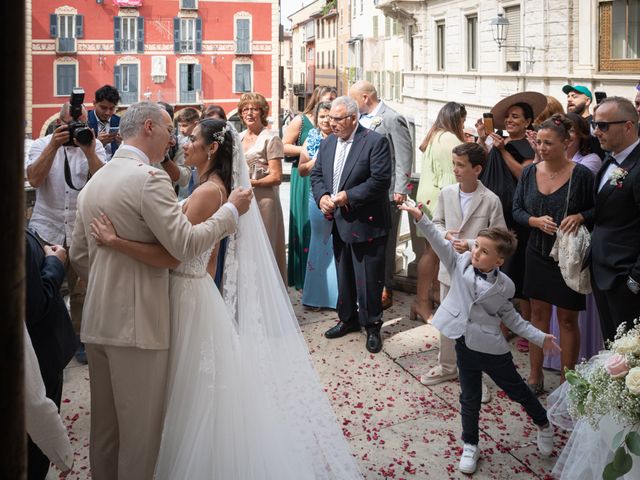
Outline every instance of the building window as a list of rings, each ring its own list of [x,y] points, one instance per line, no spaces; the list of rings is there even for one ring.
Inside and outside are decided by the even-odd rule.
[[[193,104],[198,102],[198,95],[202,88],[202,74],[201,65],[192,63],[179,63],[179,103],[186,104]]]
[[[114,66],[114,83],[120,94],[121,98],[121,103],[127,105],[133,104],[139,101],[139,66],[136,62],[129,64],[122,64]]]
[[[83,16],[70,14],[50,14],[50,37],[56,39],[56,51],[60,53],[71,53],[77,51],[76,42],[76,38],[83,38]]]
[[[599,52],[599,67],[601,71],[637,73],[640,69],[640,0],[616,0],[612,2],[603,2],[599,4],[600,21]]]
[[[76,85],[77,67],[76,63],[67,63],[63,64],[55,64],[56,86],[56,96],[69,96]]]
[[[236,18],[235,21],[236,30],[235,34],[236,42],[236,54],[251,54],[251,20],[248,18]]]
[[[114,51],[117,53],[144,53],[144,17],[118,17],[117,15],[114,19]]]
[[[235,72],[234,93],[244,93],[252,91],[252,74],[251,76],[252,65],[248,63],[235,63]]]
[[[180,0],[180,8],[183,9],[189,9],[194,10],[198,8],[198,4],[197,0]]]
[[[441,20],[436,22],[436,48],[437,70],[441,71],[445,70],[445,56],[446,50],[445,39],[446,35],[445,26],[445,20]]]
[[[202,53],[202,18],[186,18],[174,17],[174,49],[175,53]]]
[[[505,17],[509,22],[509,26],[507,30],[506,45],[509,46],[517,46],[522,45],[521,38],[521,24],[520,5],[508,7],[504,8]],[[521,54],[519,50],[514,48],[506,48],[505,53],[506,67],[507,71],[520,71],[520,66]]]
[[[478,62],[478,46],[477,31],[478,19],[477,15],[466,16],[467,62],[467,70],[472,71],[476,71]]]
[[[611,59],[636,59],[640,58],[640,0],[619,0],[612,2],[612,11],[611,20],[612,26],[611,49]]]

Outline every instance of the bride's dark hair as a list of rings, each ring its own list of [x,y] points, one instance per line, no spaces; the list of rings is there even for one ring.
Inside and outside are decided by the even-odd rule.
[[[215,142],[218,143],[218,148],[211,166],[208,171],[204,172],[203,178],[207,179],[212,174],[217,174],[222,181],[225,187],[227,196],[231,192],[232,186],[233,146],[233,135],[230,128],[225,121],[214,119],[205,119],[199,122],[200,130],[200,134],[204,142],[208,146]]]

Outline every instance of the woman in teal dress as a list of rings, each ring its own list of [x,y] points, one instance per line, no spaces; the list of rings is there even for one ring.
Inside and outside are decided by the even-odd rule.
[[[308,254],[307,267],[302,296],[302,304],[315,309],[326,308],[336,309],[338,295],[337,282],[337,275],[333,251],[332,234],[333,222],[328,221],[318,207],[310,190],[308,197],[308,211],[311,229],[311,236]],[[318,127],[310,131],[300,157],[299,174],[307,178],[314,166],[321,141],[331,133],[329,118],[331,102],[320,102],[316,108],[315,122]]]
[[[336,96],[336,90],[332,87],[317,87],[310,98],[304,111],[293,119],[287,128],[283,136],[284,152],[286,157],[295,159],[292,165],[290,181],[290,209],[287,266],[288,285],[294,287],[298,290],[303,288],[307,263],[311,230],[309,219],[308,200],[310,189],[310,177],[300,177],[298,170],[299,157],[310,130],[314,128],[313,117],[317,104],[321,101],[332,101]]]

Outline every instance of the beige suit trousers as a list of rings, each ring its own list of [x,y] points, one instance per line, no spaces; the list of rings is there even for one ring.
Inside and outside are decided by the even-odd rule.
[[[441,367],[444,374],[449,374],[457,371],[457,366],[455,348],[455,340],[450,339],[439,332],[440,347],[438,357],[438,362]],[[440,303],[442,304],[449,290],[450,287],[440,282]]]
[[[93,344],[85,344],[89,362],[91,406],[90,457],[92,480],[152,480],[160,444],[164,415],[169,351]]]

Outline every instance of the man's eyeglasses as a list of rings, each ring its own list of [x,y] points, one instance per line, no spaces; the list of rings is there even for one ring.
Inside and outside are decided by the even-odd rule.
[[[590,124],[593,130],[598,129],[603,133],[608,131],[611,124],[612,125],[619,124],[623,124],[627,122],[629,120],[622,120],[618,121],[613,121],[609,122],[603,121],[591,121]]]
[[[354,116],[353,114],[349,114],[351,115],[340,116],[342,117],[337,117],[329,115],[329,121],[334,122],[339,122],[347,118]]]

